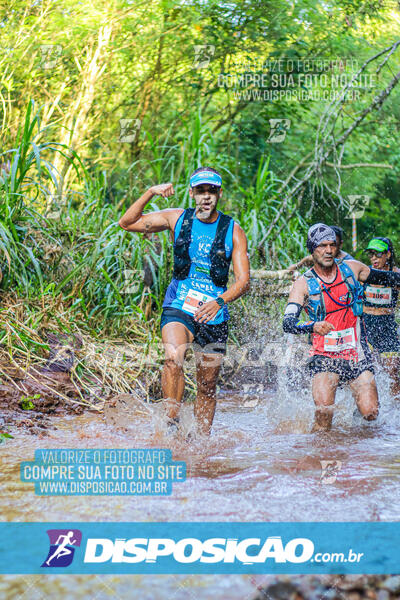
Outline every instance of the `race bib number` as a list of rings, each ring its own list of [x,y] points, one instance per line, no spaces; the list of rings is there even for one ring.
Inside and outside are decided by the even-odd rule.
[[[356,348],[355,332],[354,328],[349,328],[343,330],[337,331],[333,331],[328,334],[324,336],[324,350],[330,352],[340,352],[344,350],[350,350]]]
[[[207,302],[215,300],[215,298],[201,292],[191,289],[190,289],[186,297],[183,305],[182,310],[191,314],[195,314],[198,308]]]
[[[365,294],[366,300],[372,304],[383,306],[391,304],[392,298],[392,288],[388,287],[389,288],[379,288],[371,286],[367,286],[365,290]]]

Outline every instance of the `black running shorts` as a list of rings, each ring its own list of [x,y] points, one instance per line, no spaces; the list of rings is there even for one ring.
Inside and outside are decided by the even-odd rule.
[[[228,322],[226,321],[220,324],[209,325],[209,324],[198,323],[192,316],[178,309],[170,307],[163,308],[161,319],[161,330],[167,323],[174,322],[179,322],[185,325],[194,336],[193,344],[194,350],[208,354],[217,353],[226,354],[226,344],[228,336]]]
[[[357,362],[340,358],[333,358],[321,355],[314,355],[307,362],[307,367],[312,377],[317,374],[323,372],[329,372],[339,374],[339,385],[353,381],[355,379],[365,371],[369,371],[374,375],[374,368],[370,360],[366,359]]]

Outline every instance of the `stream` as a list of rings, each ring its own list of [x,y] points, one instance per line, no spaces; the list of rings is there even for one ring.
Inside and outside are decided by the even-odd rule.
[[[1,520],[6,521],[330,521],[400,521],[400,409],[389,396],[387,377],[380,371],[377,376],[381,406],[379,418],[375,423],[362,422],[353,412],[355,405],[347,388],[338,390],[332,431],[311,434],[313,404],[309,389],[289,390],[282,381],[260,393],[244,397],[239,391],[220,390],[212,434],[209,440],[186,442],[184,437],[168,438],[163,431],[161,404],[142,404],[136,400],[126,401],[100,415],[93,413],[53,419],[57,428],[40,438],[18,431],[13,438],[0,446],[0,486]],[[187,466],[186,482],[174,483],[171,496],[77,496],[50,497],[34,495],[33,484],[21,483],[19,475],[19,461],[34,459],[34,451],[39,448],[172,448],[174,460],[184,460]],[[90,576],[78,575],[26,576],[6,575],[0,579],[0,598],[114,598],[219,600],[226,599],[252,600],[260,584],[268,580],[268,576],[232,575],[114,575]],[[186,403],[182,409],[183,428],[188,432],[192,424],[192,406]],[[324,478],[323,460],[334,464],[334,481]]]

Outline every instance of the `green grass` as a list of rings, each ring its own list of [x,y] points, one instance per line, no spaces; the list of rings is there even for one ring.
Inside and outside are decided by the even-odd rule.
[[[162,140],[155,141],[148,133],[144,133],[147,142],[145,155],[126,170],[134,169],[137,175],[132,188],[125,198],[110,201],[107,174],[103,172],[89,172],[76,153],[51,140],[57,133],[51,126],[41,130],[40,110],[30,101],[14,147],[0,154],[0,162],[10,161],[10,170],[2,168],[0,180],[0,257],[3,274],[0,301],[0,345],[14,359],[20,358],[26,366],[32,359],[43,360],[48,350],[44,332],[51,330],[69,334],[84,333],[98,340],[119,338],[131,343],[148,345],[157,336],[161,305],[172,272],[172,245],[167,231],[147,238],[126,232],[118,226],[118,221],[125,209],[151,184],[172,180],[177,194],[167,201],[157,197],[148,207],[151,211],[170,206],[189,206],[188,179],[191,172],[202,163],[220,168],[226,183],[220,209],[228,211],[244,229],[248,237],[253,267],[282,268],[299,255],[304,227],[301,219],[292,219],[289,227],[284,216],[277,226],[278,234],[271,243],[267,238],[260,248],[260,243],[282,201],[277,192],[278,183],[270,169],[268,157],[261,157],[255,179],[247,187],[232,174],[217,147],[210,131],[202,125],[200,114],[195,114],[191,132],[184,144],[171,144],[169,131]],[[74,189],[62,191],[63,204],[59,204],[61,181],[53,163],[59,153],[71,162],[78,176]],[[19,300],[21,304],[16,314],[12,307]]]

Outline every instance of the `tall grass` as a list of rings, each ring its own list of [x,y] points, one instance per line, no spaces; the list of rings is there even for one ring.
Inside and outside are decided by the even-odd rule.
[[[172,129],[156,140],[146,132],[142,157],[117,175],[128,179],[130,169],[135,171],[133,188],[125,196],[117,194],[116,200],[110,201],[108,175],[103,171],[89,172],[75,152],[55,142],[57,131],[54,127],[41,128],[40,110],[30,101],[14,147],[0,155],[0,256],[3,278],[0,288],[0,375],[7,380],[4,357],[8,357],[14,367],[27,368],[31,363],[43,364],[49,353],[48,333],[62,333],[73,338],[77,334],[84,343],[72,374],[87,399],[103,397],[109,392],[125,392],[140,384],[139,376],[143,371],[143,359],[146,354],[160,358],[160,350],[152,341],[159,339],[158,326],[163,298],[172,273],[172,247],[169,234],[164,232],[146,237],[124,231],[118,225],[118,220],[133,200],[141,195],[147,186],[172,180],[176,194],[167,201],[157,197],[149,204],[148,211],[172,206],[189,207],[188,180],[191,172],[200,165],[215,166],[224,176],[224,196],[220,209],[231,214],[247,233],[253,267],[280,267],[290,262],[291,254],[298,255],[302,223],[293,219],[289,228],[284,219],[278,223],[279,234],[272,245],[267,239],[260,249],[260,241],[280,206],[277,182],[266,157],[261,157],[254,181],[247,185],[232,173],[230,158],[219,148],[208,127],[202,123],[200,113],[195,113],[190,131],[184,139],[173,140]],[[71,162],[78,176],[74,188],[61,193],[60,176],[52,163],[59,153]],[[157,367],[146,371],[151,379],[157,378]],[[130,355],[138,357],[136,361],[115,358]]]
[[[125,336],[130,339],[143,339],[143,325],[155,331],[165,290],[170,280],[172,261],[171,242],[167,233],[145,237],[123,231],[118,225],[118,220],[131,201],[145,191],[136,184],[129,201],[110,204],[107,195],[107,178],[105,172],[89,173],[75,153],[55,142],[48,142],[57,132],[50,126],[41,130],[40,112],[31,101],[14,148],[4,152],[1,158],[3,162],[10,161],[10,168],[1,170],[0,189],[0,254],[4,274],[2,290],[12,290],[27,301],[33,300],[32,323],[35,323],[34,306],[54,306],[57,299],[68,313],[71,331],[77,324],[95,336]],[[134,168],[143,187],[164,181],[173,181],[176,193],[169,203],[184,207],[189,205],[188,180],[190,173],[201,164],[211,164],[222,170],[224,179],[227,183],[221,209],[229,212],[247,233],[254,266],[282,267],[290,261],[291,252],[298,254],[298,245],[301,240],[301,221],[291,220],[291,231],[283,220],[278,238],[271,246],[267,239],[262,248],[258,248],[259,242],[280,205],[275,177],[270,168],[268,158],[261,157],[254,182],[246,186],[228,169],[209,129],[202,123],[200,113],[195,113],[190,133],[182,143],[173,144],[171,130],[156,141],[147,132],[144,156],[129,168]],[[71,161],[79,177],[75,190],[68,190],[62,195],[63,203],[59,204],[60,176],[51,162],[58,152]],[[147,208],[154,210],[165,207],[166,202],[156,198]],[[68,328],[63,318],[62,329]]]

